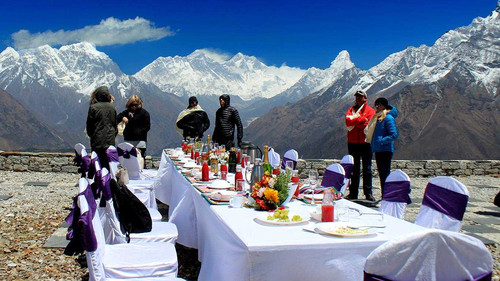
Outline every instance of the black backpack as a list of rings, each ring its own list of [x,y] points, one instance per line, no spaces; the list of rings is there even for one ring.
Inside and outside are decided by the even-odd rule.
[[[130,242],[129,233],[137,233],[150,232],[152,229],[152,222],[150,214],[146,206],[124,185],[119,184],[115,179],[111,179],[110,184],[111,194],[112,192],[113,203],[117,217],[120,222],[122,232],[126,234],[127,242]]]

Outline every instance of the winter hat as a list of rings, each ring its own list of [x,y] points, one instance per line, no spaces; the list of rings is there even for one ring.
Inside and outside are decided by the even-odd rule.
[[[195,96],[191,96],[189,99],[189,104],[196,103],[198,103],[198,101],[196,97]]]
[[[382,97],[376,100],[374,104],[377,105],[379,104],[385,107],[386,109],[391,110],[392,108],[393,107],[388,104],[388,100],[386,98],[382,98]]]

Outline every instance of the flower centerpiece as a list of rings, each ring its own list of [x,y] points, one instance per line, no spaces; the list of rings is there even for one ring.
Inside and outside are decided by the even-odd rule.
[[[251,195],[255,202],[253,207],[257,210],[274,210],[280,206],[288,197],[288,184],[290,181],[290,172],[289,171],[276,175],[270,175],[267,171],[261,180],[253,185]]]

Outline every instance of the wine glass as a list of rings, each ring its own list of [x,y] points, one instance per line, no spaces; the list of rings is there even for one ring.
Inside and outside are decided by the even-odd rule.
[[[317,169],[310,169],[309,172],[309,181],[310,187],[312,194],[312,200],[311,204],[314,205],[315,205],[315,199],[314,199],[316,187],[317,185],[319,176],[318,173]]]
[[[289,160],[288,159],[285,163],[285,170],[288,170],[293,171],[294,167],[293,168],[294,164],[293,161]]]

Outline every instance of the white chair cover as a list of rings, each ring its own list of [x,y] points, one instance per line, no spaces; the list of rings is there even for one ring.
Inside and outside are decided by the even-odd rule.
[[[407,204],[411,203],[409,195],[411,191],[410,187],[411,183],[410,179],[406,173],[399,169],[397,169],[390,173],[386,180],[385,187],[385,193],[380,204],[379,211],[383,213],[403,220]]]
[[[439,176],[430,180],[425,191],[423,201],[416,219],[415,223],[428,228],[434,228],[459,232],[461,228],[463,216],[464,215],[469,195],[467,188],[457,180],[451,177],[445,176]]]
[[[333,186],[338,191],[342,190],[341,189],[344,185],[344,181],[345,173],[344,168],[339,164],[335,163],[330,165],[326,168],[322,179],[321,186],[326,187],[331,187]]]
[[[149,211],[153,220],[158,221],[162,221],[162,216],[157,209],[155,194],[153,188],[154,180],[129,180],[129,182],[126,186],[130,190],[145,204]],[[109,163],[112,176],[116,179],[116,172],[118,171],[119,161],[119,157],[117,149],[113,146],[111,146],[105,151],[108,158]]]
[[[93,251],[87,251],[86,255],[89,272],[89,281],[99,280],[131,278],[136,279],[146,277],[164,278],[162,280],[175,280],[177,273],[177,257],[174,245],[170,243],[153,243],[140,245],[136,244],[129,244],[107,245],[106,246],[102,226],[98,215],[94,215],[90,227],[92,236],[97,242],[97,248]],[[89,198],[82,194],[78,196],[77,203],[83,216],[89,209]],[[85,178],[81,178],[79,182],[79,191],[82,192],[89,188],[88,182]]]
[[[117,145],[117,149],[119,157],[120,164],[128,170],[129,177],[131,180],[152,179],[156,178],[157,171],[148,169],[143,171],[140,161],[138,157],[139,152],[137,150],[131,143],[124,142]]]
[[[281,165],[281,169],[285,169],[285,167],[286,161],[290,160],[293,161],[294,164],[293,169],[296,169],[297,161],[298,163],[299,156],[297,151],[293,149],[289,149],[291,150],[286,151],[283,157]]]
[[[272,167],[277,167],[279,166],[281,162],[280,161],[280,157],[279,153],[275,152],[273,148],[271,147],[269,147],[268,153],[268,157],[270,165],[272,165]]]
[[[353,170],[354,163],[354,159],[352,155],[346,155],[341,159],[340,164],[344,169],[345,173],[344,185],[341,189],[340,192],[344,195],[350,184]]]
[[[375,278],[380,277],[390,280],[423,280],[430,281],[447,280],[451,281],[476,280],[490,280],[493,267],[493,260],[489,251],[481,241],[473,237],[461,233],[439,230],[426,230],[399,239],[391,240],[381,245],[372,252],[367,258],[365,266],[365,280],[382,280]]]
[[[106,244],[115,244],[126,243],[126,236],[121,232],[120,223],[116,215],[116,214],[111,196],[108,198],[103,198],[106,202],[106,206],[99,209],[100,217],[104,232]],[[150,232],[142,233],[130,233],[130,242],[133,243],[165,242],[174,243],[178,236],[176,225],[168,222],[152,221],[152,229]],[[107,177],[108,173],[107,168],[102,168],[102,177],[104,181],[109,181],[112,177]],[[109,184],[103,183],[103,187],[109,188]],[[111,193],[110,189],[108,192],[103,191],[103,194]]]

